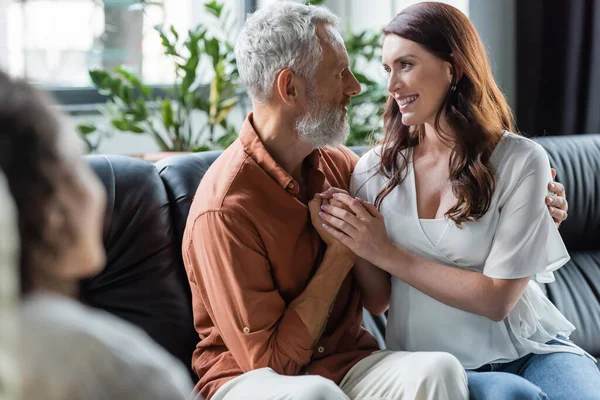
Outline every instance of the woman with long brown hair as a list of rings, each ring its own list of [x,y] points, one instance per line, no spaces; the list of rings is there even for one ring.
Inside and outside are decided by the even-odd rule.
[[[552,176],[547,155],[540,145],[515,133],[511,112],[493,77],[480,37],[466,16],[453,7],[439,3],[420,3],[401,12],[384,30],[383,63],[388,75],[389,96],[384,116],[386,135],[382,145],[371,150],[357,162],[350,191],[363,202],[341,192],[334,195],[336,203],[322,206],[322,216],[326,230],[360,256],[355,271],[363,293],[363,303],[370,312],[381,315],[389,306],[387,344],[391,350],[426,351],[446,351],[457,357],[468,372],[471,397],[481,399],[517,398],[600,399],[600,374],[593,360],[567,338],[574,328],[543,294],[537,282],[553,282],[553,272],[569,261],[569,256],[544,202]]]

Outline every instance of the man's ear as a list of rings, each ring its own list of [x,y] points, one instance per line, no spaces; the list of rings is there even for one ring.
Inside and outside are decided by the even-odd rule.
[[[297,77],[290,68],[284,68],[278,73],[275,83],[275,89],[278,95],[287,105],[292,106],[296,104],[298,97]]]

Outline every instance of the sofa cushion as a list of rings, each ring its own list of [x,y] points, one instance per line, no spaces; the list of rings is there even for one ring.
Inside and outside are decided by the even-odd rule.
[[[595,357],[600,357],[600,135],[594,134],[545,137],[534,139],[545,148],[549,156],[551,165],[557,170],[557,180],[565,185],[566,197],[569,202],[568,219],[560,226],[560,232],[572,259],[555,273],[556,282],[545,286],[548,297],[576,328],[570,338]]]
[[[173,210],[173,220],[177,241],[178,249],[180,249],[186,222],[192,201],[201,180],[210,166],[223,151],[210,151],[176,156],[167,158],[156,163],[155,167],[163,181]],[[179,253],[181,259],[180,250]]]
[[[569,202],[568,219],[561,225],[560,232],[567,247],[570,252],[581,250],[600,250],[600,134],[587,134],[583,135],[543,137],[533,139],[543,146],[547,152],[552,166],[557,170],[557,180],[565,185],[567,198]]]
[[[197,342],[197,336],[193,325],[190,290],[185,272],[179,261],[180,247],[176,242],[173,233],[170,205],[164,186],[155,168],[148,162],[124,156],[87,156],[87,161],[104,184],[107,194],[107,207],[104,226],[104,242],[107,253],[107,265],[99,275],[81,283],[81,298],[85,303],[108,311],[142,328],[156,341],[187,366],[191,369],[191,356]]]

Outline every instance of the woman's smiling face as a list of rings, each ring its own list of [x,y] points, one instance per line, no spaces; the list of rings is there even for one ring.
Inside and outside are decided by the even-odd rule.
[[[415,126],[425,123],[433,125],[437,113],[447,93],[452,82],[452,65],[448,62],[439,58],[419,44],[394,34],[387,34],[384,39],[382,53],[383,66],[388,74],[388,92],[396,101],[402,115],[402,123],[407,126]]]

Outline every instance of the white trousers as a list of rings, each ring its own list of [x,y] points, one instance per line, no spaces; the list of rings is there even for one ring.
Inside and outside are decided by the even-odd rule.
[[[333,381],[316,375],[290,376],[279,375],[269,368],[258,369],[244,374],[228,382],[217,391],[211,400],[387,400],[457,400],[468,399],[467,378],[466,373],[456,358],[448,353],[436,352],[400,352],[383,350],[375,352],[355,365],[344,378],[339,387]]]

